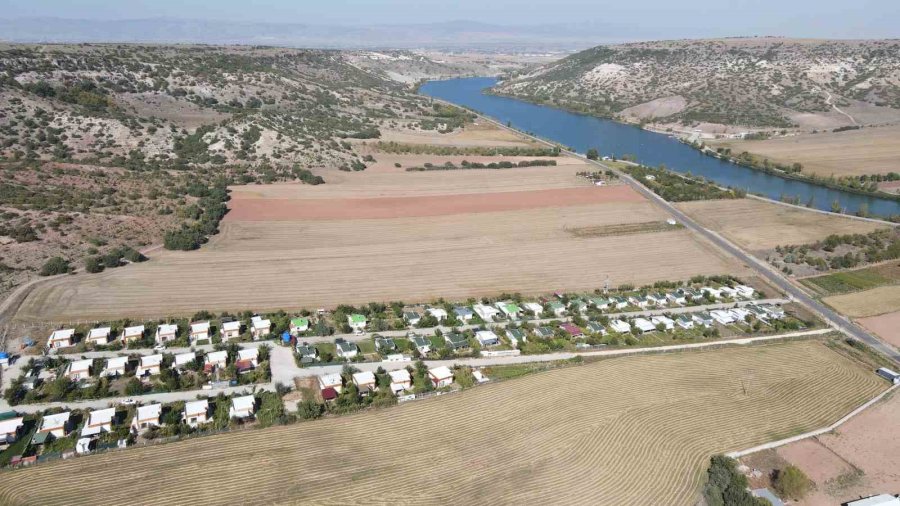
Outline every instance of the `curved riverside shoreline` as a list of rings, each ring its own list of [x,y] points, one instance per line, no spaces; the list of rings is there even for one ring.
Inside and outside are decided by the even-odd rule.
[[[419,89],[420,93],[471,109],[517,129],[583,153],[590,148],[596,148],[603,154],[621,157],[626,154],[633,154],[641,164],[653,167],[663,164],[670,170],[701,176],[722,186],[737,188],[778,201],[787,196],[804,203],[812,200],[814,209],[829,211],[836,200],[846,214],[854,214],[862,210],[869,215],[883,217],[900,215],[900,201],[875,195],[852,192],[841,188],[833,188],[815,181],[796,179],[730,162],[701,152],[671,136],[643,129],[638,126],[503,96],[483,93],[496,83],[497,78],[459,78],[423,83]]]

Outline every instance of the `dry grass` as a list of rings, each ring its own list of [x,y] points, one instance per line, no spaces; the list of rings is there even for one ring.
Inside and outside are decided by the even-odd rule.
[[[733,153],[738,154],[744,151],[785,164],[800,162],[803,166],[803,172],[827,176],[856,175],[882,173],[898,170],[897,161],[900,157],[900,126],[894,126],[865,128],[860,130],[831,133],[812,134],[761,141],[730,141],[713,143],[717,146],[731,147]]]
[[[537,142],[512,133],[484,120],[478,119],[465,127],[448,134],[441,134],[435,131],[400,131],[382,130],[381,141],[420,144],[447,145],[464,147],[469,146],[539,146]]]
[[[829,424],[886,386],[875,375],[815,341],[759,347],[737,348],[700,353],[622,358],[542,373],[449,396],[375,412],[242,433],[234,433],[47,464],[4,474],[0,484],[0,504],[190,503],[195,504],[449,504],[548,503],[689,505],[696,502],[703,469],[711,454],[746,447]]]
[[[900,348],[900,311],[896,311],[858,320],[858,323],[868,330],[874,333],[893,346]]]
[[[505,292],[544,293],[554,290],[586,290],[601,287],[608,274],[613,284],[641,284],[664,279],[685,279],[696,274],[741,273],[742,269],[684,231],[581,239],[572,237],[565,229],[664,220],[661,212],[648,203],[618,203],[509,212],[467,214],[421,218],[224,223],[221,233],[198,252],[159,252],[148,262],[92,275],[76,275],[42,284],[27,298],[17,315],[18,319],[62,321],[189,314],[201,309],[219,310],[333,307],[337,304],[392,300],[425,301],[440,297],[459,299]]]
[[[738,200],[724,200],[702,201],[679,203],[678,207],[705,226],[723,235],[746,249],[753,251],[769,250],[779,245],[810,243],[822,239],[831,234],[867,233],[884,227],[875,223],[819,213],[747,198]]]
[[[823,298],[823,301],[834,308],[839,312],[850,317],[859,318],[869,317],[900,310],[900,285],[888,285],[868,290]]]

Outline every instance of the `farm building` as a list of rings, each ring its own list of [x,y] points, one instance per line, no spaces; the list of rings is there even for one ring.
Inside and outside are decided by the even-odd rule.
[[[205,359],[204,370],[207,372],[211,372],[218,368],[223,368],[227,366],[228,355],[227,351],[221,350],[223,351],[216,351],[208,353]]]
[[[444,339],[448,346],[453,350],[460,350],[469,348],[469,344],[467,339],[461,334],[453,332],[444,334]]]
[[[882,367],[877,370],[877,374],[883,377],[889,381],[893,384],[900,384],[900,374],[888,368]]]
[[[348,322],[348,326],[356,332],[361,332],[365,330],[367,324],[367,320],[365,316],[360,314],[352,314],[347,316]]]
[[[679,289],[674,292],[667,294],[667,298],[669,302],[679,305],[685,305],[687,302],[687,300],[684,289]]]
[[[486,347],[495,346],[500,344],[499,336],[492,331],[488,330],[481,330],[475,332],[475,338],[482,347]]]
[[[156,355],[141,356],[139,365],[136,370],[135,375],[138,377],[147,377],[159,374],[163,358],[163,354],[154,354]]]
[[[318,358],[318,351],[315,347],[310,345],[307,343],[297,344],[296,350],[299,355],[302,362],[307,363],[316,361]]]
[[[731,324],[735,322],[734,315],[730,311],[724,310],[714,310],[709,313],[713,320],[723,325]]]
[[[289,329],[291,335],[297,337],[302,333],[308,331],[310,326],[310,322],[308,318],[302,317],[298,317],[290,320]]]
[[[438,322],[442,322],[449,316],[446,310],[442,308],[428,308],[426,311],[429,315],[435,318]]]
[[[103,432],[111,432],[112,428],[112,423],[116,413],[116,408],[108,408],[104,409],[94,410],[89,413],[87,422],[81,431],[81,436],[85,437],[97,435]]]
[[[657,293],[652,293],[647,295],[647,299],[654,305],[658,307],[663,307],[668,304],[668,300],[665,294],[660,292],[655,292]]]
[[[628,299],[623,297],[619,296],[611,299],[612,300],[611,305],[613,305],[615,309],[623,309],[627,307],[629,303]]]
[[[707,328],[711,327],[714,321],[712,317],[709,313],[705,312],[699,312],[691,315],[692,320],[699,325],[701,325]]]
[[[318,377],[318,382],[321,391],[327,388],[331,388],[340,393],[343,387],[343,380],[340,374],[336,373],[332,373],[328,374],[325,374]]]
[[[481,370],[475,368],[472,372],[473,376],[479,384],[480,383],[484,383],[489,381],[489,378],[486,377]]]
[[[609,308],[611,303],[609,299],[601,297],[590,298],[590,304],[597,308],[597,309],[604,310]]]
[[[565,305],[560,302],[554,301],[548,304],[550,312],[555,316],[560,317],[565,316],[567,312]]]
[[[126,367],[128,363],[128,357],[113,357],[106,360],[106,364],[105,368],[100,375],[107,377],[116,377],[123,376],[126,371]]]
[[[51,434],[57,438],[65,437],[69,431],[69,425],[71,414],[69,411],[51,415],[47,415],[43,417],[38,433]]]
[[[47,347],[50,349],[57,349],[72,346],[75,330],[73,329],[63,329],[52,332],[48,339]]]
[[[521,329],[506,329],[505,331],[506,335],[510,342],[513,347],[518,347],[520,343],[524,344],[527,340],[525,331]]]
[[[866,498],[848,502],[845,504],[848,506],[900,506],[900,498],[890,494],[881,494]]]
[[[358,348],[356,344],[340,339],[335,341],[336,352],[336,356],[347,359],[351,359],[357,356],[359,352]]]
[[[174,356],[174,366],[179,369],[187,367],[190,364],[196,361],[196,352],[187,352],[186,353],[178,354]]]
[[[655,326],[662,325],[664,330],[667,331],[674,330],[675,322],[671,319],[665,316],[651,316],[651,323]]]
[[[390,388],[394,394],[409,390],[412,388],[410,373],[405,369],[398,369],[400,370],[390,371],[389,375],[391,383]]]
[[[514,320],[518,319],[520,316],[521,310],[518,305],[512,302],[499,302],[494,305],[507,319]]]
[[[253,316],[251,319],[251,334],[254,340],[259,339],[265,337],[269,335],[271,331],[271,321],[268,319],[264,319],[258,316]]]
[[[460,307],[454,307],[453,311],[458,319],[463,322],[467,322],[471,321],[475,313],[470,309],[466,307],[458,306]]]
[[[376,389],[377,380],[373,372],[368,371],[354,373],[352,376],[352,381],[357,388],[360,395],[368,395]]]
[[[448,367],[444,366],[428,369],[429,378],[435,388],[443,388],[451,385],[453,381],[453,373]]]
[[[174,324],[163,324],[158,326],[155,336],[155,340],[157,344],[164,344],[171,341],[175,340],[177,338],[178,326]]]
[[[257,367],[258,367],[258,354],[259,352],[257,348],[248,348],[239,350],[235,363],[235,367],[238,373],[245,373],[251,371]]]
[[[581,300],[577,300],[570,301],[568,308],[571,313],[576,314],[583,314],[587,312],[588,308],[588,304]]]
[[[432,343],[427,339],[421,336],[415,335],[410,338],[411,343],[413,344],[418,352],[423,355],[430,353],[432,349]]]
[[[575,338],[584,336],[583,330],[579,327],[571,323],[564,323],[560,325],[561,329],[567,333],[570,337]]]
[[[208,399],[186,402],[185,405],[182,418],[189,427],[196,427],[209,421],[209,404]]]
[[[410,325],[417,325],[421,320],[421,315],[416,311],[407,311],[403,313],[404,320]]]
[[[397,349],[396,345],[392,338],[379,337],[375,339],[375,346],[377,351],[382,353],[391,352]]]
[[[628,333],[631,331],[631,327],[627,322],[618,319],[610,321],[610,326],[615,332],[620,333]]]
[[[633,324],[641,334],[642,333],[652,332],[656,330],[656,326],[650,321],[644,318],[637,318],[633,320]]]
[[[246,395],[232,398],[229,410],[229,417],[243,419],[248,418],[253,416],[255,412],[255,407],[256,401],[254,395]]]
[[[601,335],[599,336],[604,336],[608,333],[605,327],[601,324],[597,322],[587,322],[587,328],[591,333]]]
[[[543,306],[536,302],[527,302],[523,304],[523,308],[527,311],[531,313],[535,317],[540,317],[543,313]]]
[[[13,443],[18,439],[20,430],[23,426],[24,417],[16,417],[3,420],[0,420],[0,450]]]
[[[713,299],[719,300],[723,297],[721,290],[711,287],[703,287],[699,290],[705,295],[707,295]]]
[[[136,414],[132,421],[131,426],[133,430],[138,431],[160,426],[160,417],[162,410],[162,405],[157,403],[138,407],[136,411]]]
[[[90,369],[93,363],[93,359],[85,359],[83,360],[75,360],[69,363],[66,372],[66,376],[73,381],[85,380],[90,378]]]
[[[211,326],[209,321],[203,321],[201,322],[192,322],[190,325],[190,334],[189,336],[191,343],[195,343],[201,340],[210,340],[210,328]]]
[[[485,322],[492,322],[496,316],[500,315],[500,311],[494,307],[482,304],[474,304],[473,309],[478,316]]]
[[[769,305],[760,306],[768,313],[770,318],[777,319],[779,320],[784,318],[785,314],[784,309],[778,306]]]
[[[135,340],[139,340],[143,338],[145,330],[145,328],[142,324],[137,326],[125,327],[121,335],[121,338],[124,343]]]
[[[694,326],[694,321],[690,317],[686,316],[679,316],[676,320],[676,325],[686,330],[692,329]]]
[[[628,297],[628,301],[630,305],[643,309],[645,309],[651,305],[651,301],[646,296],[639,295],[633,296]]]
[[[221,340],[224,342],[230,341],[228,340],[239,338],[240,336],[242,324],[238,319],[234,321],[222,322],[220,332]]]
[[[99,328],[94,328],[89,331],[87,336],[86,341],[95,345],[106,345],[109,343],[109,339],[111,332],[111,327],[97,327]]]
[[[552,329],[548,327],[537,327],[533,332],[535,336],[542,339],[546,339],[551,337],[555,334]]]
[[[737,292],[738,295],[744,298],[748,299],[752,299],[755,295],[755,291],[752,287],[745,285],[736,285],[734,288]]]

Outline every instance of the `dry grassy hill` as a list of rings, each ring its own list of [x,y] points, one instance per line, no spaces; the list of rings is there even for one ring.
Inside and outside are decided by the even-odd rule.
[[[751,127],[776,127],[831,128],[852,123],[849,117],[834,109],[833,103],[863,125],[900,121],[900,40],[853,41],[803,40],[776,38],[736,38],[731,39],[647,42],[595,47],[507,80],[495,89],[496,93],[557,105],[583,112],[632,120],[690,124],[705,123]]]

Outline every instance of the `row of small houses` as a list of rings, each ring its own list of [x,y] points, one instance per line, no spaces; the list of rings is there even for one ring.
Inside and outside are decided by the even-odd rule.
[[[114,378],[124,376],[129,367],[133,365],[135,377],[145,380],[160,374],[163,363],[163,354],[158,354],[140,356],[136,364],[131,363],[131,357],[125,356],[107,358],[100,376]],[[66,367],[65,372],[66,377],[73,381],[88,380],[93,376],[94,359],[89,359],[71,360]],[[234,365],[238,373],[244,373],[254,370],[258,365],[259,349],[254,347],[239,350]],[[228,366],[228,352],[224,350],[206,353],[203,364],[204,372],[211,374],[218,370],[223,369]],[[174,355],[172,366],[177,369],[185,369],[188,365],[197,361],[198,357],[197,352],[187,352]],[[23,385],[26,389],[34,387],[40,376],[36,371],[30,371]]]
[[[108,345],[120,340],[123,344],[144,339],[147,334],[147,328],[143,325],[124,327],[120,334],[116,336],[112,335],[112,327],[99,327],[91,329],[85,337],[87,343],[97,345]],[[56,349],[74,346],[75,328],[55,330],[49,337],[47,347],[51,349]],[[190,323],[189,328],[189,339],[192,346],[201,341],[209,341],[212,337],[210,321],[199,321]],[[174,324],[159,324],[153,335],[156,343],[163,346],[177,339],[178,325]],[[253,316],[250,322],[249,330],[255,340],[269,336],[272,325],[271,320],[257,316]],[[244,327],[242,322],[238,320],[222,322],[219,335],[223,343],[240,337]],[[306,320],[306,328],[308,328],[308,319],[294,319],[298,320]]]
[[[76,446],[77,453],[86,453],[92,442],[105,432],[111,432],[118,410],[114,407],[102,409],[97,409],[89,411],[86,423],[82,426]],[[69,437],[75,429],[72,423],[72,411],[42,416],[40,424],[30,443],[41,446],[51,438],[60,438]],[[148,429],[161,426],[162,404],[155,403],[137,407],[130,424],[131,431],[136,434]],[[186,402],[182,414],[182,422],[191,427],[195,427],[213,421],[208,399]],[[24,424],[24,417],[13,417],[0,421],[0,449],[12,444],[20,437]],[[232,397],[229,409],[229,417],[245,420],[255,415],[256,401],[254,395]]]
[[[456,306],[452,310],[456,318],[463,323],[471,322],[475,315],[487,324],[498,319],[517,320],[526,316],[539,318],[549,312],[555,317],[562,317],[572,314],[585,314],[591,307],[601,310],[619,310],[631,307],[642,309],[674,307],[682,307],[694,302],[699,302],[710,299],[715,300],[752,300],[755,296],[755,289],[745,285],[736,285],[735,287],[721,286],[723,287],[681,288],[668,293],[660,292],[641,295],[573,299],[564,304],[561,300],[528,301],[520,305],[511,301],[502,301],[491,304],[475,304],[471,306]],[[348,315],[348,325],[359,334],[365,330],[367,323],[366,316],[359,314]],[[433,317],[440,323],[448,317],[448,313],[444,308],[431,307],[424,310],[426,314]],[[411,325],[418,325],[423,315],[417,311],[404,311],[404,320]]]
[[[340,373],[323,374],[317,378],[322,397],[327,402],[333,401],[344,389],[344,379]],[[387,373],[390,379],[390,389],[392,394],[399,395],[413,391],[412,377],[408,369],[397,369]],[[361,396],[369,395],[377,390],[377,379],[374,373],[370,371],[352,373],[351,381]],[[427,378],[433,388],[438,389],[448,387],[454,382],[454,373],[448,366],[428,368]],[[475,369],[472,373],[476,381],[480,383],[488,382],[488,378],[479,370]]]
[[[677,327],[688,330],[698,327],[710,328],[716,323],[723,325],[745,322],[749,315],[763,322],[783,319],[786,313],[780,306],[750,304],[743,307],[681,314],[673,318],[663,315],[635,318],[628,320],[624,318],[610,320],[609,329],[598,322],[588,322],[586,330],[572,323],[563,323],[558,326],[571,338],[582,338],[587,333],[604,336],[610,331],[622,334],[636,332],[641,334],[658,330],[671,331]],[[335,354],[340,358],[351,360],[358,356],[359,350],[356,344],[338,338],[335,342]],[[500,337],[494,330],[479,330],[474,332],[474,338],[483,349],[500,345]],[[449,332],[442,335],[447,347],[455,351],[461,351],[469,348],[469,341],[463,334],[456,332]],[[375,350],[386,356],[390,362],[401,355],[389,355],[398,348],[391,337],[375,337]],[[415,348],[422,355],[426,355],[432,351],[433,344],[431,340],[411,332],[407,337]],[[513,347],[517,347],[522,343],[528,342],[526,330],[519,328],[506,328],[503,333]],[[318,359],[318,350],[307,343],[297,344],[296,349],[302,363],[309,363]],[[555,336],[555,330],[547,326],[541,326],[532,330],[533,336],[543,339]]]

